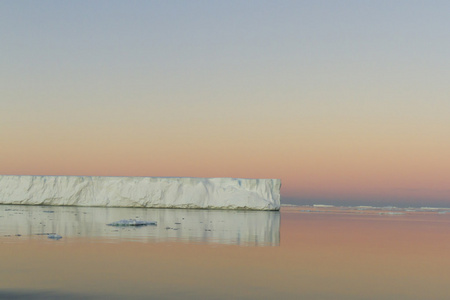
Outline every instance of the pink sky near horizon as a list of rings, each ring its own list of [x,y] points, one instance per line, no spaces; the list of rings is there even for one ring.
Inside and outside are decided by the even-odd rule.
[[[337,136],[313,138],[313,132],[307,132],[310,137],[278,134],[269,125],[259,133],[259,128],[243,133],[237,128],[226,129],[206,128],[153,129],[145,126],[130,128],[115,126],[111,128],[86,127],[82,124],[66,126],[33,126],[24,120],[20,127],[1,132],[0,137],[5,142],[0,149],[0,173],[15,175],[77,175],[132,176],[209,177],[277,178],[282,179],[282,196],[300,199],[316,199],[318,204],[323,199],[352,199],[356,205],[361,200],[369,199],[376,203],[378,199],[404,202],[427,199],[445,205],[449,200],[448,182],[450,165],[447,155],[450,151],[449,144],[430,140],[422,145],[413,139],[388,139],[383,143],[356,133],[346,139],[343,135]],[[239,131],[240,135],[234,136]]]

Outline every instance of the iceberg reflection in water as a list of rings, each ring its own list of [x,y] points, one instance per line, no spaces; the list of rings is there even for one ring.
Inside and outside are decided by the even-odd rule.
[[[5,237],[15,240],[41,238],[49,234],[57,234],[62,236],[65,241],[78,237],[85,238],[94,238],[108,242],[132,241],[145,242],[176,242],[199,243],[211,243],[248,246],[278,246],[280,238],[280,213],[276,211],[203,210],[187,209],[116,208],[90,207],[46,206],[0,205],[0,238]],[[119,227],[106,225],[125,219],[148,221],[156,221],[157,226],[133,226]]]

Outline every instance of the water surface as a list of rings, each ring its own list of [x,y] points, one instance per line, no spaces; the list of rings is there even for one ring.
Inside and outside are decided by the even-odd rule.
[[[285,207],[279,212],[251,212],[232,214],[222,211],[200,211],[166,210],[132,209],[106,210],[90,208],[22,207],[0,206],[0,298],[33,299],[61,298],[86,299],[112,298],[123,299],[345,299],[449,299],[448,271],[450,267],[450,214],[439,211],[407,211],[342,208]],[[104,225],[109,222],[130,218],[159,222],[153,227],[119,229]],[[59,240],[52,240],[43,235],[37,235],[54,229],[64,237]],[[206,227],[208,219],[215,227]],[[217,229],[217,233],[204,230]],[[220,223],[228,224],[220,228]],[[78,218],[70,217],[76,213]]]

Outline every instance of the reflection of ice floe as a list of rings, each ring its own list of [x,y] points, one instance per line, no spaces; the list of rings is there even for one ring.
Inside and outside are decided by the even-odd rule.
[[[118,226],[116,227],[123,226],[142,226],[157,225],[157,222],[149,221],[145,221],[132,219],[128,219],[126,220],[121,220],[107,224],[109,226]]]
[[[58,240],[62,238],[63,237],[57,234],[48,234],[47,236],[49,239]]]
[[[45,234],[60,234],[67,241],[74,237],[85,237],[108,241],[132,240],[142,242],[165,242],[170,241],[179,242],[210,243],[229,244],[249,246],[278,246],[280,237],[280,213],[276,211],[243,211],[171,209],[125,208],[80,207],[58,206],[51,207],[53,213],[48,213],[50,207],[40,206],[22,206],[0,205],[0,237],[17,234],[22,234],[22,238],[39,238]],[[137,223],[150,221],[155,222],[158,226],[106,226],[118,220],[131,220]]]

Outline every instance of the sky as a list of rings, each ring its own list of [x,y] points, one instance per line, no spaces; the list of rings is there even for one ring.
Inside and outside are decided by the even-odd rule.
[[[446,1],[0,1],[0,174],[201,177],[278,178],[282,180],[282,203],[304,204],[427,206],[450,207],[450,17],[450,2]]]

